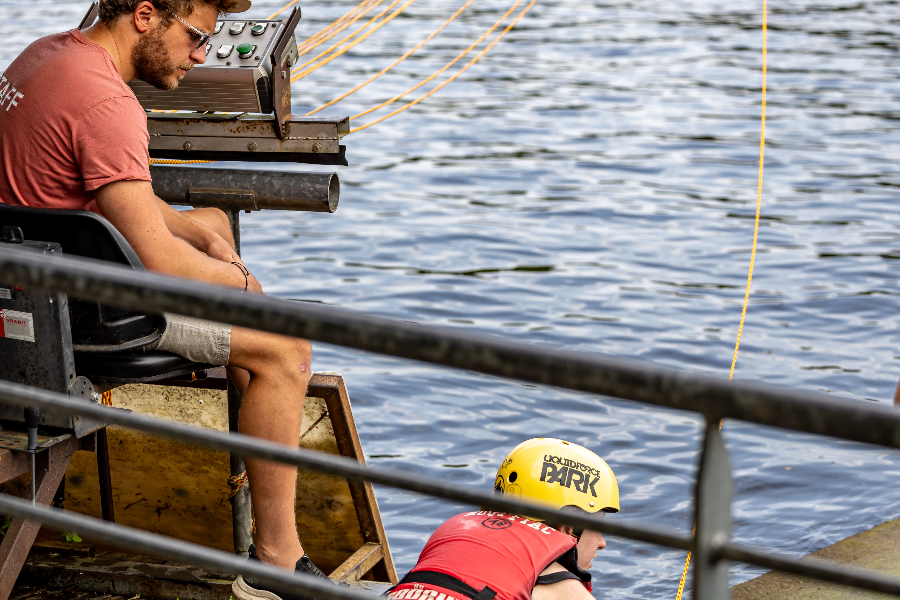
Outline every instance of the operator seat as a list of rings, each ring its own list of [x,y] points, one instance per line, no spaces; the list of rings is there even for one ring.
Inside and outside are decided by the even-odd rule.
[[[166,322],[163,315],[137,312],[92,302],[69,299],[72,338],[76,372],[94,383],[146,383],[179,378],[193,374],[205,375],[205,370],[219,365],[197,363],[173,353],[160,351],[144,351],[143,348],[158,340],[165,330]],[[20,228],[25,240],[60,243],[64,255],[103,260],[144,271],[144,266],[131,246],[109,221],[91,211],[37,208],[0,204],[0,229],[7,226]]]

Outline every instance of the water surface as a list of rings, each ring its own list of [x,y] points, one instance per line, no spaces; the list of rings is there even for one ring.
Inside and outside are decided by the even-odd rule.
[[[338,169],[343,186],[340,208],[334,215],[258,213],[243,216],[243,256],[271,295],[503,336],[552,347],[611,353],[727,377],[738,325],[752,239],[758,163],[761,68],[761,6],[728,0],[540,2],[486,58],[442,91],[396,118],[346,138],[351,167]],[[770,3],[769,84],[765,183],[756,270],[736,377],[847,396],[860,402],[888,402],[900,374],[898,320],[900,103],[900,65],[897,60],[900,7],[896,1],[789,0]],[[537,387],[316,344],[315,369],[341,372],[347,379],[368,463],[486,488],[506,450],[529,436],[556,436],[586,445],[604,456],[619,476],[623,516],[690,530],[700,422],[689,414]],[[800,556],[900,514],[900,458],[896,452],[727,421],[724,430],[735,470],[735,532],[737,539]],[[417,0],[403,15],[339,59],[294,85],[294,112],[310,110],[355,86],[423,38],[462,4],[461,0]],[[435,40],[381,79],[322,114],[353,115],[403,90],[440,68],[499,18],[512,0],[479,0]],[[674,598],[684,554],[612,538],[594,566],[596,598]],[[431,530],[462,507],[384,488],[377,493],[398,570],[410,568]],[[0,0],[0,70],[32,39],[77,25],[87,2]],[[357,4],[352,0],[304,4],[299,38],[314,33]],[[250,16],[265,17],[282,3],[258,0]],[[756,576],[761,570],[739,565],[732,570],[735,583]],[[283,169],[325,170],[297,164]]]

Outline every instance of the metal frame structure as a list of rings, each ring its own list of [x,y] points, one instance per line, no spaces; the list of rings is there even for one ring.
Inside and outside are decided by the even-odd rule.
[[[815,392],[792,390],[746,381],[731,381],[631,360],[557,350],[446,328],[411,324],[336,308],[274,299],[84,259],[38,256],[11,248],[0,248],[0,279],[27,287],[62,292],[72,297],[146,311],[178,313],[367,351],[702,414],[706,422],[695,500],[696,532],[692,535],[652,524],[556,512],[535,504],[493,496],[490,491],[475,490],[376,467],[366,467],[351,459],[299,450],[238,434],[227,434],[117,411],[95,404],[73,404],[65,395],[0,380],[0,402],[64,412],[238,455],[273,460],[354,481],[376,483],[493,510],[525,514],[611,535],[694,552],[693,590],[695,600],[724,600],[729,597],[728,572],[732,560],[850,586],[900,596],[900,578],[813,559],[803,560],[731,541],[731,470],[718,422],[727,418],[900,449],[900,412],[889,407],[846,400]],[[24,500],[0,495],[0,512],[64,529],[76,530],[96,540],[236,574],[251,575],[274,585],[290,586],[299,593],[329,600],[372,600],[372,594],[297,575],[208,548],[58,510],[38,507]]]

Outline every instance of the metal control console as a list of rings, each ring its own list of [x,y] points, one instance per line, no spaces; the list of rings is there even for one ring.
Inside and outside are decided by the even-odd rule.
[[[175,90],[160,90],[140,80],[128,83],[143,106],[161,110],[179,110],[259,113],[270,114],[274,112],[272,77],[273,62],[270,57],[278,38],[287,25],[284,21],[269,21],[226,20],[217,22],[214,34],[207,46],[206,63],[189,71]],[[292,31],[287,42],[290,66],[297,61],[297,44]]]

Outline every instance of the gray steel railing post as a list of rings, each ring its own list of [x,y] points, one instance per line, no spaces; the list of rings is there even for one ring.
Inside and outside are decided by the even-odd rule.
[[[234,453],[230,453],[230,468],[232,492],[230,500],[232,507],[233,541],[235,553],[245,557],[249,556],[249,548],[252,541],[252,511],[249,485],[239,483],[243,478],[246,467],[243,457]],[[227,393],[229,424],[229,432],[238,432],[238,427],[242,396],[230,379],[227,379]],[[240,210],[230,210],[225,212],[228,216],[237,254],[240,255]]]
[[[731,526],[732,477],[727,453],[719,427],[719,421],[708,419],[705,434],[696,490],[695,519],[696,524],[693,580],[694,600],[728,600],[730,596],[728,585],[729,561],[717,557],[717,550],[729,542]]]

